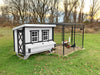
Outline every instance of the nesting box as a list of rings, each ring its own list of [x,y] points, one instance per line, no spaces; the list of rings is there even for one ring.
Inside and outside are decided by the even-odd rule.
[[[13,28],[14,45],[14,50],[16,53],[18,57],[19,57],[23,56],[24,58],[25,59],[26,59],[32,54],[38,53],[46,51],[50,51],[51,53],[51,51],[56,45],[56,43],[54,41],[54,27],[56,27],[56,25],[48,24],[25,24],[21,25],[17,27]]]

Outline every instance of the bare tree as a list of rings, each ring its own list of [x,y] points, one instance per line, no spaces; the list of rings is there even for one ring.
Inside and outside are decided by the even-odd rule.
[[[38,22],[43,23],[45,23],[45,20],[47,12],[49,12],[51,8],[52,2],[51,0],[30,0],[31,4],[30,2],[31,6],[30,6],[32,10],[33,18],[37,21],[38,19]]]
[[[56,23],[57,21],[58,23],[58,0],[52,0],[53,2],[50,10],[49,23],[54,23],[55,21],[54,19],[56,18]]]
[[[78,8],[77,4],[76,4],[73,10],[73,22],[76,23],[77,17],[77,6]]]
[[[99,0],[91,0],[90,11],[90,18],[91,16],[90,22],[92,23],[95,15],[96,15],[100,8],[99,2],[100,4]]]
[[[58,22],[58,18],[61,14],[61,12],[60,12],[58,4],[59,4],[58,0],[5,0],[6,4],[7,5],[8,5],[9,10],[8,14],[9,12],[13,17],[13,22],[16,23],[23,23],[21,24],[26,23],[44,23],[48,22],[53,23],[56,22],[56,23]],[[73,14],[74,22],[76,22],[77,14],[77,6],[78,0],[65,0],[64,3],[64,8],[65,10],[64,15],[65,13],[64,18],[64,22],[68,22],[71,20],[69,20],[73,12]],[[47,17],[47,15],[48,14],[51,16]],[[48,21],[47,20],[48,18]]]
[[[29,0],[6,0],[8,1],[5,0],[5,3],[9,6],[9,10],[11,11],[9,11],[13,16],[15,21],[16,19],[16,21],[19,20],[19,22],[24,23],[26,22],[26,18],[28,17],[26,17],[28,10],[29,3],[28,5]]]
[[[5,2],[9,7],[9,13],[11,13],[13,17],[14,23],[45,23],[46,21],[47,16],[46,18],[47,13],[54,16],[54,18],[55,16],[57,21],[58,19],[57,20],[58,13],[56,16],[55,10],[58,10],[56,9],[55,8],[57,4],[57,0],[52,0],[54,1],[48,0],[6,0],[8,1],[5,0]],[[51,10],[52,13],[50,13]],[[55,20],[53,19],[52,19],[53,21]]]
[[[81,0],[80,4],[79,2],[79,7],[80,11],[79,12],[78,21],[79,23],[83,23],[84,19],[84,11],[83,13],[84,5],[84,0]]]
[[[76,5],[78,1],[79,0],[65,0],[64,3],[65,16],[64,17],[64,22],[69,22],[69,18],[71,14],[73,9]]]
[[[6,22],[9,21],[9,15],[8,10],[8,6],[2,6],[0,7],[1,11],[2,15],[1,13],[3,20],[4,18]]]

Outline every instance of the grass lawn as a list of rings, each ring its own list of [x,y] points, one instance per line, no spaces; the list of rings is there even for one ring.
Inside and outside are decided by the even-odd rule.
[[[10,28],[0,28],[0,75],[100,75],[100,34],[85,34],[85,50],[81,50],[73,53],[68,56],[64,57],[58,56],[54,54],[49,55],[43,54],[36,54],[29,57],[29,59],[25,60],[18,58],[14,52],[13,47],[12,33],[12,29]]]

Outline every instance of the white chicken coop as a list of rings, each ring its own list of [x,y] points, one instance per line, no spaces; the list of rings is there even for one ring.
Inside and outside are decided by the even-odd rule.
[[[54,27],[56,27],[56,25],[52,24],[54,25],[50,24],[23,24],[23,25],[13,28],[14,45],[14,50],[16,53],[18,57],[22,57],[23,55],[24,59],[26,59],[32,54],[38,53],[46,51],[50,51],[51,53],[51,51],[56,45],[56,43],[54,41]]]

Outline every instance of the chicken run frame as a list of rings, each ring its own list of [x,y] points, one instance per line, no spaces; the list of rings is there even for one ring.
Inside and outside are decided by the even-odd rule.
[[[14,50],[16,53],[18,57],[26,59],[32,54],[38,53],[46,51],[50,51],[51,53],[52,49],[53,49],[58,46],[60,46],[58,45],[60,44],[62,47],[62,55],[65,55],[66,51],[65,53],[66,49],[65,46],[66,34],[70,34],[69,40],[70,44],[70,45],[73,49],[74,50],[77,45],[78,47],[76,39],[77,35],[76,33],[78,32],[77,30],[77,29],[81,30],[79,32],[80,32],[80,36],[77,36],[82,38],[78,38],[78,40],[81,44],[81,46],[82,50],[84,47],[84,27],[86,27],[82,24],[70,23],[53,23],[51,24],[26,24],[13,28],[13,32],[14,46]],[[59,34],[59,31],[61,31],[61,32],[60,36],[59,36],[57,37],[54,35]],[[61,41],[60,43],[58,44],[58,41],[55,40],[59,40],[57,39],[60,37]],[[67,33],[66,31],[66,27],[68,31]],[[57,42],[55,44],[54,40],[55,41]],[[68,41],[68,37],[67,35],[67,39]],[[70,41],[71,38],[71,43]],[[57,31],[58,28],[58,32]],[[68,30],[69,29],[71,30]]]

